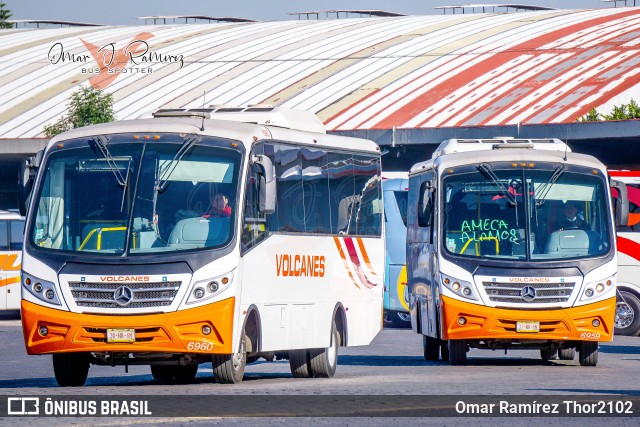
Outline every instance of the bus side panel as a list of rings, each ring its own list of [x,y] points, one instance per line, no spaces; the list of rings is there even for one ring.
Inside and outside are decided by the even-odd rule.
[[[21,295],[20,290],[20,282],[21,278],[20,274],[21,266],[21,252],[17,251],[7,251],[5,252],[0,252],[0,310],[6,309],[11,310],[18,310],[20,306]]]
[[[388,310],[409,312],[409,307],[405,301],[406,273],[405,269],[404,276],[400,281],[400,276],[406,263],[406,227],[403,221],[398,205],[394,191],[390,190],[384,190],[385,216],[386,252],[385,263],[386,267],[385,278],[385,295],[384,308]],[[383,187],[388,188],[390,187],[399,189],[404,186],[408,185],[406,180],[399,180],[397,179],[384,182]],[[398,180],[402,186],[398,185],[392,186],[387,184],[395,184]]]
[[[640,293],[640,232],[618,232],[618,269],[617,286],[630,288]],[[624,243],[620,244],[622,239],[624,239]]]
[[[240,306],[241,314],[254,304],[260,312],[261,326],[261,351],[272,351],[306,348],[320,348],[329,346],[333,311],[337,304],[342,304],[346,310],[349,346],[368,344],[381,329],[382,315],[382,268],[383,250],[382,239],[346,237],[274,234],[245,254],[242,260],[242,286]]]

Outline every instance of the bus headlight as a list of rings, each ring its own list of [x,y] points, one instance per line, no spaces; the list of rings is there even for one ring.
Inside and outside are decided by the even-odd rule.
[[[441,275],[441,281],[444,286],[450,290],[455,294],[464,298],[472,300],[478,300],[478,299],[475,293],[473,285],[469,282],[461,280],[445,275]]]
[[[594,300],[602,297],[608,294],[610,291],[615,289],[615,286],[612,286],[614,282],[615,276],[611,276],[598,281],[588,283],[583,286],[583,290],[580,299],[581,303],[583,301]]]
[[[37,278],[22,271],[22,287],[28,292],[40,301],[55,305],[61,305],[57,292],[53,283]]]
[[[235,270],[232,270],[231,272],[208,279],[195,282],[193,285],[186,302],[187,305],[203,302],[217,295],[229,287],[233,280]]]

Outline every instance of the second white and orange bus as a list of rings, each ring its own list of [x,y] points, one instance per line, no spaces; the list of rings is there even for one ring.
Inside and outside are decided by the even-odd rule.
[[[580,365],[595,366],[598,360],[598,342],[613,340],[616,303],[617,261],[615,225],[609,178],[603,164],[591,156],[572,153],[564,142],[554,139],[530,140],[499,138],[478,140],[449,140],[442,143],[430,160],[413,166],[410,173],[407,245],[407,262],[412,328],[423,337],[424,357],[429,360],[448,359],[454,366],[466,363],[468,349],[474,348],[506,351],[510,349],[540,349],[542,358],[547,360],[557,354],[562,359],[573,359],[577,349]],[[616,223],[627,223],[626,185],[614,183],[621,196],[616,202]]]

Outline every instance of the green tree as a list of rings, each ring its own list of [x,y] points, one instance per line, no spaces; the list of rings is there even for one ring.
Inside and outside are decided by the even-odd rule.
[[[628,117],[631,119],[636,119],[640,118],[640,107],[634,99],[631,99],[628,105],[627,106]]]
[[[13,28],[14,23],[5,22],[8,20],[12,17],[12,13],[9,9],[5,9],[6,5],[7,4],[1,3],[0,4],[0,29]]]
[[[583,122],[589,122],[600,121],[601,119],[601,115],[597,111],[595,108],[592,108],[586,115],[578,119],[578,121]]]
[[[604,116],[605,120],[625,120],[629,118],[627,111],[628,108],[627,104],[623,104],[619,106],[614,106],[612,111],[611,114],[607,115]]]
[[[71,129],[89,125],[110,122],[115,120],[113,108],[113,98],[111,94],[107,94],[91,87],[82,87],[71,95],[67,115],[62,117],[55,123],[44,127],[44,135],[49,138]]]

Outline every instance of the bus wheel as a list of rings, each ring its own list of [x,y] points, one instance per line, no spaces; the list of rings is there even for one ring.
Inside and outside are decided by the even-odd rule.
[[[173,373],[171,365],[151,365],[150,367],[151,373],[154,379],[162,381],[167,381],[173,379]]]
[[[312,375],[309,366],[309,350],[305,349],[300,350],[291,350],[288,352],[289,356],[289,360],[290,368],[292,374],[294,378],[310,378]]]
[[[400,328],[407,328],[411,327],[411,318],[409,313],[397,311],[390,311],[389,318],[393,326]]]
[[[74,387],[83,386],[85,383],[87,378],[90,365],[90,353],[71,353],[53,354],[53,364],[55,377],[59,386],[64,387]]]
[[[449,360],[451,365],[465,365],[467,358],[467,344],[465,340],[448,340],[449,356]]]
[[[559,349],[558,352],[558,356],[560,360],[573,360],[575,357],[575,348],[568,348],[564,349]]]
[[[441,357],[442,361],[449,361],[450,356],[449,355],[448,341],[446,340],[440,340],[440,345]]]
[[[331,337],[331,342],[329,347],[322,349],[313,349],[309,350],[309,364],[311,372],[311,376],[317,378],[330,378],[334,376],[337,367],[338,355],[338,349],[340,342],[340,335],[334,322],[332,326]]]
[[[579,357],[578,357],[580,365],[585,366],[596,366],[598,361],[598,341],[582,341],[580,345],[579,353]]]
[[[618,292],[615,319],[615,327],[614,332],[618,335],[623,335],[632,336],[637,335],[640,330],[640,300],[635,295],[625,291],[619,290]]]
[[[190,383],[195,379],[198,369],[198,364],[192,364],[190,365],[151,365],[151,372],[154,379],[165,381],[174,381],[178,383]]]
[[[241,382],[243,378],[246,365],[246,358],[247,358],[245,345],[246,339],[246,335],[243,333],[238,353],[233,354],[212,354],[212,365],[214,376],[215,374],[214,381],[224,384],[237,384]]]
[[[558,358],[557,350],[553,349],[541,349],[540,351],[541,359],[546,362],[552,360],[557,360]]]
[[[423,335],[423,355],[425,360],[430,361],[434,361],[438,360],[440,352],[440,341],[439,339]]]

